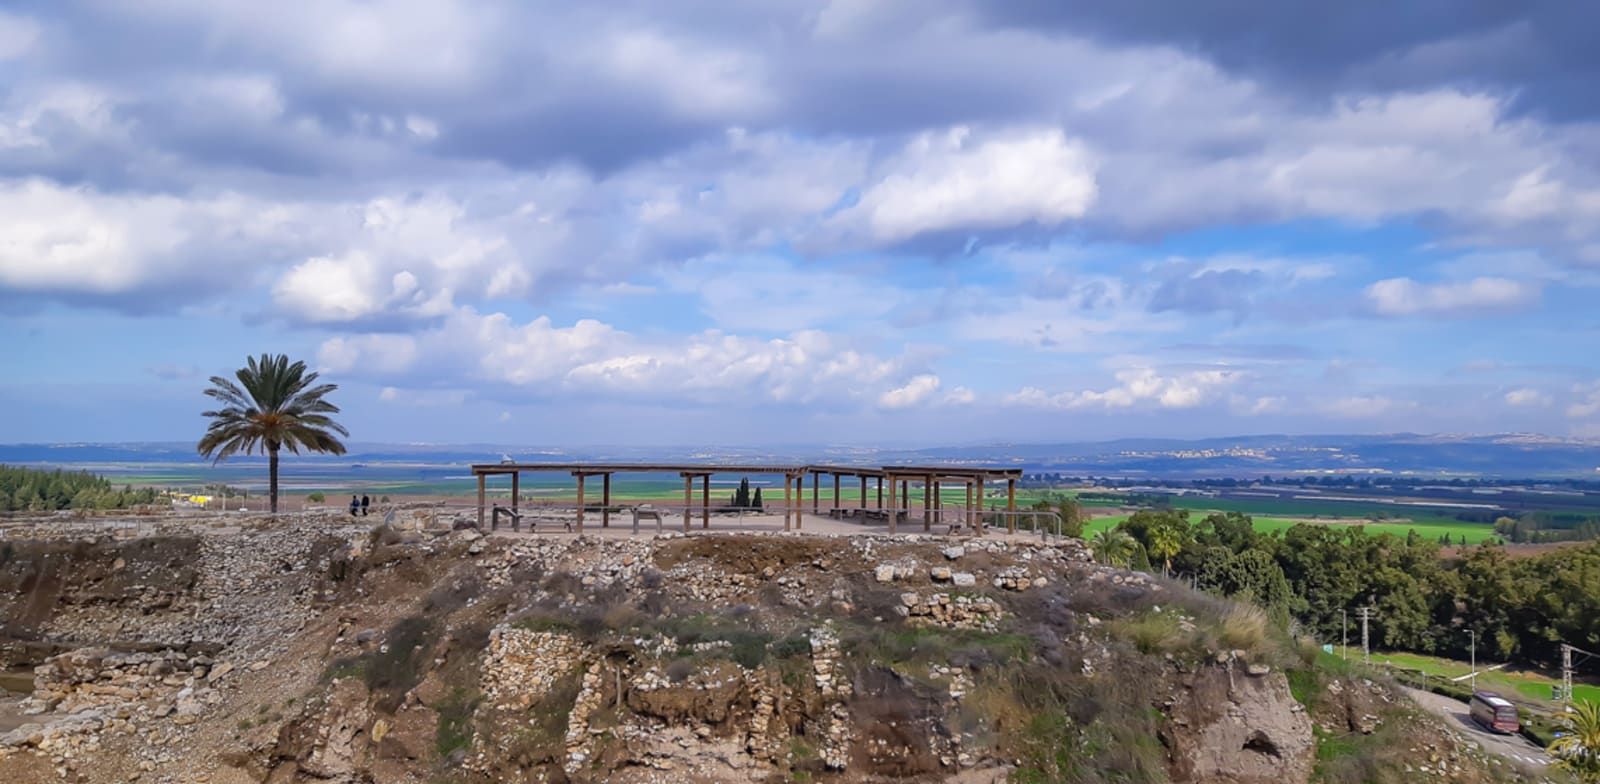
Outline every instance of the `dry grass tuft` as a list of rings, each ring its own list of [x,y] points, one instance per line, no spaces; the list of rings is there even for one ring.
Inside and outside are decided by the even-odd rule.
[[[1223,614],[1218,623],[1218,640],[1226,650],[1242,650],[1252,657],[1260,655],[1266,649],[1269,638],[1269,622],[1264,611],[1254,605],[1244,604],[1235,604]]]

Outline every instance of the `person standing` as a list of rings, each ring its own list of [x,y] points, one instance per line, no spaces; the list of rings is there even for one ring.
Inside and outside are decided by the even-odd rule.
[[[361,495],[360,502],[361,516],[367,516],[370,500],[367,495]]]
[[[359,500],[353,493],[350,503],[350,512],[352,516],[357,516],[360,504]]]

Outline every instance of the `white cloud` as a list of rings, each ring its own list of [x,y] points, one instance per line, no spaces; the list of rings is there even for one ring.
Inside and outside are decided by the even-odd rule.
[[[1396,401],[1384,396],[1350,396],[1327,401],[1319,406],[1321,412],[1336,417],[1357,419],[1377,417],[1392,411],[1414,407],[1414,404],[1404,401]]]
[[[715,256],[689,261],[682,269],[665,275],[676,291],[695,294],[700,298],[701,310],[723,329],[786,332],[823,326],[846,318],[856,324],[885,316],[903,300],[901,289],[877,285],[859,275],[812,266],[802,267],[776,257],[729,257]]]
[[[973,403],[976,399],[976,395],[974,391],[965,387],[956,387],[947,394],[944,399],[944,403],[948,405],[965,405]]]
[[[1600,413],[1600,382],[1588,384],[1578,384],[1573,387],[1575,401],[1566,408],[1566,415],[1571,418],[1588,418]]]
[[[85,188],[65,187],[38,179],[0,185],[0,283],[0,287],[29,291],[117,295],[155,287],[176,289],[204,278],[223,280],[231,275],[226,258],[257,242],[265,242],[294,223],[289,214],[235,195],[189,200],[164,196],[112,195]]]
[[[1231,409],[1234,413],[1245,416],[1258,416],[1281,413],[1287,409],[1287,399],[1282,396],[1262,396],[1253,398],[1246,396],[1235,396],[1231,402]]]
[[[323,343],[318,352],[318,364],[325,371],[384,374],[395,374],[410,370],[415,366],[419,355],[419,349],[416,339],[407,335],[385,334],[332,337]]]
[[[1543,407],[1551,405],[1552,401],[1550,396],[1539,390],[1531,388],[1519,388],[1505,393],[1504,398],[1506,404],[1515,407]]]
[[[923,234],[953,230],[1005,229],[1033,222],[1050,228],[1084,215],[1096,199],[1094,165],[1087,150],[1057,129],[1034,129],[992,134],[975,133],[963,126],[945,132],[921,134],[881,167],[876,180],[864,188],[858,204],[835,217],[839,223],[862,222],[876,242],[897,243]]]
[[[380,392],[379,397],[379,401],[390,402],[397,400],[399,396],[399,390],[394,387],[384,387]]]
[[[938,391],[942,382],[938,376],[929,374],[914,376],[904,385],[883,393],[879,399],[879,406],[888,409],[901,409],[915,406],[925,401]]]
[[[601,43],[602,49],[595,56],[600,72],[622,83],[637,85],[665,98],[672,111],[687,117],[726,119],[730,116],[748,116],[768,107],[772,99],[763,81],[763,60],[733,49],[709,47],[671,38],[649,29],[633,29],[609,35]]]
[[[192,34],[209,48],[242,51],[279,58],[284,64],[328,83],[385,88],[408,82],[413,89],[432,90],[467,87],[480,79],[491,65],[497,37],[511,34],[495,5],[426,0],[379,0],[355,3],[324,3],[313,0],[284,0],[269,6],[247,0],[156,0],[138,8],[145,17],[166,16],[201,28]]]
[[[1479,277],[1463,282],[1424,284],[1409,278],[1392,278],[1378,281],[1368,286],[1364,293],[1369,304],[1377,314],[1389,316],[1403,316],[1423,314],[1457,315],[1517,309],[1538,302],[1542,287],[1536,283],[1497,277]]]
[[[1121,409],[1152,404],[1162,409],[1183,409],[1195,407],[1211,401],[1224,390],[1242,380],[1244,374],[1238,370],[1220,369],[1192,371],[1163,375],[1148,366],[1118,370],[1115,375],[1119,385],[1105,390],[1090,390],[1050,393],[1036,387],[1027,387],[1006,397],[1005,403],[1018,406],[1053,409],[1079,409],[1090,408]]]
[[[18,59],[30,53],[40,36],[40,29],[38,23],[27,17],[0,11],[0,61]]]
[[[403,335],[377,334],[337,337],[324,342],[317,357],[328,371],[357,373],[401,387],[426,379],[451,378],[463,384],[483,384],[540,391],[546,394],[604,394],[701,403],[798,403],[854,401],[860,404],[920,402],[937,389],[937,376],[914,374],[903,357],[880,357],[861,351],[837,335],[803,330],[782,338],[756,339],[711,330],[679,338],[644,339],[595,320],[582,320],[562,328],[543,316],[521,324],[502,313],[482,314],[461,307],[437,326]]]

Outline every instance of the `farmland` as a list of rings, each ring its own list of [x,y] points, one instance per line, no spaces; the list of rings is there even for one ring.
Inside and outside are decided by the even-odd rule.
[[[1545,706],[1552,706],[1552,688],[1560,681],[1537,672],[1497,670],[1485,673],[1484,669],[1495,663],[1481,658],[1477,683],[1478,689],[1495,691],[1519,701]],[[1371,658],[1374,664],[1384,664],[1406,670],[1425,672],[1431,677],[1452,678],[1469,674],[1471,670],[1471,663],[1436,657],[1406,653],[1374,653]],[[1574,684],[1574,699],[1600,702],[1600,686],[1585,684]]]

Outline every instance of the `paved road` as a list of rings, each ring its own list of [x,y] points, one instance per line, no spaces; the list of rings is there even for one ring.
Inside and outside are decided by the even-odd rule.
[[[1425,691],[1407,688],[1406,692],[1423,708],[1437,715],[1449,725],[1464,732],[1488,752],[1521,764],[1542,767],[1551,764],[1551,759],[1543,750],[1520,735],[1493,734],[1471,719],[1467,704],[1451,698]]]

